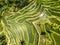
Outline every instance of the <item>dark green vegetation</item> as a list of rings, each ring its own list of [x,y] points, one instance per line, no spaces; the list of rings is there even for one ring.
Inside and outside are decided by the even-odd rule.
[[[60,45],[60,0],[0,0],[0,45]]]

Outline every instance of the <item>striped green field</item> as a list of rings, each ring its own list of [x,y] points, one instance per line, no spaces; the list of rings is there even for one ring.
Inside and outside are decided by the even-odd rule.
[[[60,0],[0,0],[0,45],[60,45]]]

